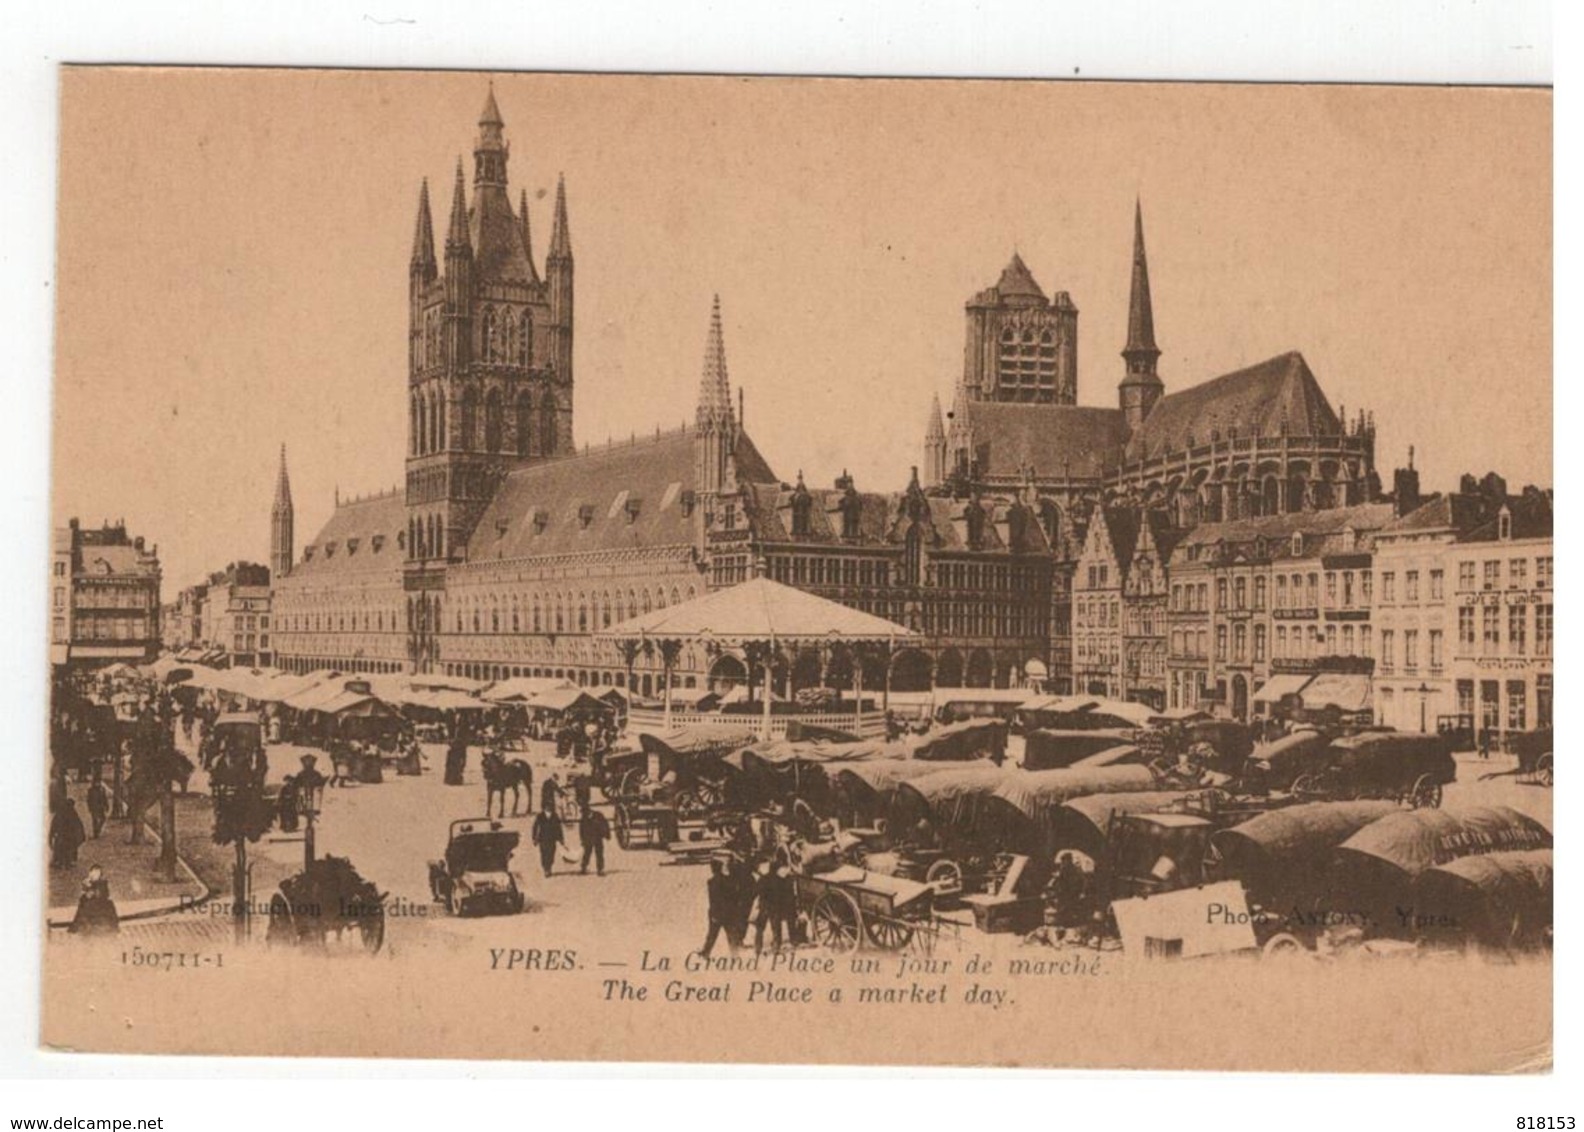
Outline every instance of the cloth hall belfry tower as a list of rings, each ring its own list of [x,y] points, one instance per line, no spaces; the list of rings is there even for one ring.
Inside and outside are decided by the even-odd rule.
[[[507,179],[510,147],[504,137],[504,123],[491,88],[478,122],[470,202],[462,162],[458,161],[442,246],[443,258],[437,259],[428,183],[421,185],[410,266],[409,441],[406,464],[407,528],[405,542],[410,587],[423,589],[425,576],[443,586],[444,564],[457,558],[506,473],[513,467],[572,451],[573,375],[573,264],[564,181],[558,181],[549,246],[543,273],[536,266],[526,190],[514,210]]]

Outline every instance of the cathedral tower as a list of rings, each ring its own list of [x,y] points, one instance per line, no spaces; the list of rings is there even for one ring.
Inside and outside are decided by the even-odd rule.
[[[1136,200],[1135,229],[1127,342],[1122,354],[1126,364],[1126,374],[1119,387],[1119,400],[1130,434],[1137,431],[1162,395],[1164,386],[1156,371],[1160,351],[1155,342],[1152,306],[1142,224],[1141,206]]]
[[[552,241],[544,275],[533,261],[527,192],[514,211],[508,189],[509,144],[504,137],[504,122],[491,87],[477,124],[471,204],[460,158],[457,164],[441,259],[437,261],[428,185],[421,185],[410,268],[409,433],[406,486],[409,521],[404,545],[414,589],[441,586],[443,565],[459,558],[478,520],[504,475],[519,462],[555,457],[572,451],[572,259],[563,184],[558,185]]]
[[[271,514],[271,531],[270,564],[272,580],[277,582],[291,573],[294,556],[294,512],[287,468],[285,447],[282,443],[277,483]]]
[[[1072,405],[1076,403],[1077,309],[1066,292],[1057,292],[1048,299],[1018,254],[1014,254],[995,285],[977,294],[966,303],[967,326],[963,383],[970,400]]]

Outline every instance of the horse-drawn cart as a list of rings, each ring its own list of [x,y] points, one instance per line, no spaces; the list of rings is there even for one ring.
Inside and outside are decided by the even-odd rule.
[[[928,884],[867,870],[857,866],[844,865],[828,872],[798,876],[796,883],[800,910],[807,915],[810,940],[833,951],[848,951],[867,945],[887,951],[899,951],[916,942],[923,950],[931,949],[940,929],[933,915],[933,888]]]
[[[1456,766],[1447,739],[1442,735],[1378,731],[1337,738],[1326,747],[1324,756],[1292,783],[1291,792],[1303,800],[1393,799],[1416,808],[1434,808],[1440,806],[1443,786],[1456,780]]]

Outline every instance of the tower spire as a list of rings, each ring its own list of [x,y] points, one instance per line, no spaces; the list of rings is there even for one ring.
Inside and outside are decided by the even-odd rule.
[[[271,512],[270,565],[273,579],[277,581],[290,573],[294,556],[294,513],[287,467],[285,446],[283,442],[280,449],[280,460],[274,501]]]
[[[697,424],[701,429],[713,425],[728,427],[734,422],[723,336],[720,302],[718,294],[714,297],[703,363],[697,408]]]
[[[548,255],[551,260],[560,259],[570,259],[572,254],[567,216],[564,175],[558,175],[552,234]]]
[[[411,263],[414,272],[427,279],[433,277],[436,265],[433,231],[427,181],[426,177],[421,184]]]
[[[947,471],[947,439],[938,394],[932,394],[931,404],[924,443],[924,457],[925,479],[928,486],[934,487],[944,483]]]
[[[1141,202],[1135,198],[1135,224],[1127,343],[1121,354],[1125,362],[1126,372],[1119,389],[1120,403],[1130,432],[1139,429],[1163,393],[1164,387],[1157,373],[1157,361],[1161,353],[1155,341],[1152,304],[1142,222]]]
[[[446,250],[448,258],[456,254],[470,255],[472,250],[470,240],[464,176],[462,160],[459,155],[456,169],[453,199],[446,242]]]
[[[1152,304],[1142,222],[1141,201],[1135,200],[1135,226],[1127,345],[1122,355],[1129,361],[1129,372],[1146,372],[1143,366],[1148,365],[1148,372],[1153,372],[1154,363],[1160,352],[1155,341]],[[1141,365],[1135,367],[1135,356]]]

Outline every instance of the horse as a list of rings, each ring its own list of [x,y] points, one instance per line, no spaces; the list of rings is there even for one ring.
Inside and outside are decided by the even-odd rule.
[[[483,755],[482,766],[487,788],[486,807],[486,817],[490,816],[495,798],[499,794],[501,817],[505,816],[505,796],[508,789],[513,795],[512,815],[517,817],[524,790],[526,790],[528,806],[531,811],[533,794],[533,773],[529,764],[523,759],[506,760],[496,751],[491,750]]]

